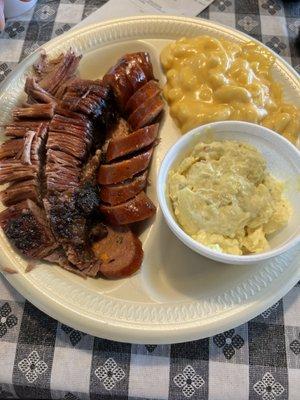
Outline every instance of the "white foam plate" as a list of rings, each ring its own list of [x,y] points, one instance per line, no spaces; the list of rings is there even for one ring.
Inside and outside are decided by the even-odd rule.
[[[249,266],[226,265],[204,258],[185,247],[170,231],[159,210],[154,219],[148,223],[141,237],[145,254],[141,270],[132,277],[117,281],[82,279],[55,266],[43,264],[29,273],[24,273],[26,262],[12,248],[1,231],[0,238],[0,266],[17,268],[19,274],[4,274],[8,280],[19,292],[40,309],[58,320],[75,328],[100,337],[127,342],[156,344],[180,342],[209,336],[243,323],[260,313],[284,296],[300,278],[300,246],[296,247],[284,254],[269,261]],[[249,40],[247,36],[227,27],[206,20],[164,16],[145,16],[127,18],[89,26],[57,38],[42,46],[52,56],[71,47],[85,55],[80,65],[80,75],[85,78],[99,78],[125,52],[148,51],[151,55],[156,75],[163,84],[164,78],[159,62],[159,53],[167,43],[182,36],[207,34],[217,37],[223,37],[239,43]],[[26,72],[38,56],[39,49],[20,64],[0,88],[0,126],[10,119],[10,110],[22,97]],[[167,108],[160,133],[161,142],[155,151],[150,174],[152,184],[148,189],[149,196],[157,203],[155,186],[158,169],[168,148],[178,140],[180,133],[169,116]],[[273,72],[276,79],[284,85],[286,99],[300,106],[300,87],[299,78],[292,68],[277,56]]]

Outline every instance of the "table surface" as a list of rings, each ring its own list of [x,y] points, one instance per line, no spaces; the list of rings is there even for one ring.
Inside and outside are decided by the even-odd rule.
[[[270,400],[300,400],[300,284],[296,285],[284,298],[256,318],[241,326],[213,337],[187,343],[171,345],[133,345],[114,342],[93,337],[66,326],[48,317],[24,299],[1,276],[0,281],[0,398],[61,399],[69,400],[86,399],[190,399],[231,400],[257,399]],[[300,24],[300,2],[284,2],[272,0],[216,0],[198,16],[226,24],[250,35],[266,44],[289,62],[300,72],[300,55],[296,48],[295,41]],[[35,9],[13,21],[8,21],[5,30],[0,36],[0,82],[9,74],[17,63],[45,42],[68,30],[106,2],[99,0],[39,0]]]

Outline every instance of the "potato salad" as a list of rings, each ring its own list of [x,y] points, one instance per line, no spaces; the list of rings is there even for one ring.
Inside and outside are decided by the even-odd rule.
[[[179,165],[170,171],[168,179],[168,192],[173,208],[174,215],[182,229],[195,240],[218,251],[231,254],[239,255],[263,252],[269,248],[268,236],[280,230],[287,222],[291,213],[290,203],[283,196],[283,184],[268,174],[263,156],[253,146],[235,141],[214,142],[208,143],[198,143],[189,155],[182,160]]]

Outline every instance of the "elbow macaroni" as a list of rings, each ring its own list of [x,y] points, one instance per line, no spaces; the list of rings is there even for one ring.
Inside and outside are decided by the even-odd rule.
[[[224,40],[206,36],[201,36],[192,38],[182,38],[166,47],[161,54],[161,62],[166,73],[167,82],[164,88],[164,95],[170,106],[170,113],[181,130],[185,132],[199,125],[211,122],[225,120],[241,120],[261,124],[280,133],[295,144],[300,132],[300,110],[296,106],[284,102],[281,86],[273,81],[271,69],[275,59],[272,54],[262,47],[252,42],[241,45]]]

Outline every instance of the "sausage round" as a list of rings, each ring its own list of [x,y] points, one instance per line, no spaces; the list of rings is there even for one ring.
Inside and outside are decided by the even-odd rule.
[[[123,203],[127,201],[137,195],[141,191],[145,188],[147,181],[147,170],[145,172],[131,180],[118,184],[114,185],[102,186],[100,190],[100,200],[111,205],[115,205]]]
[[[108,235],[101,240],[94,243],[93,246],[93,250],[96,256],[101,262],[99,269],[99,272],[103,274],[106,278],[115,279],[130,276],[140,268],[143,258],[143,252],[141,242],[131,231],[127,226],[117,227],[107,226]]]
[[[106,157],[106,161],[110,162],[116,159],[138,151],[152,144],[155,140],[157,136],[158,132],[159,124],[154,124],[138,130],[129,134],[125,137],[121,137],[110,140],[107,148]]]
[[[126,105],[125,111],[130,115],[130,114],[148,99],[149,99],[155,96],[161,92],[161,90],[157,82],[153,80],[151,80],[144,85],[131,96]]]
[[[149,165],[153,151],[153,148],[152,148],[132,158],[111,164],[104,164],[100,166],[98,176],[98,183],[102,185],[107,185],[119,183],[131,178],[135,175],[145,170]]]
[[[114,206],[100,205],[100,210],[108,222],[114,225],[125,225],[133,223],[147,219],[153,216],[156,212],[156,208],[152,202],[143,191],[136,196],[132,199],[124,203]]]
[[[129,116],[128,121],[129,124],[132,128],[134,130],[141,128],[153,122],[156,117],[160,114],[164,107],[164,103],[159,94],[147,100],[142,104]]]

